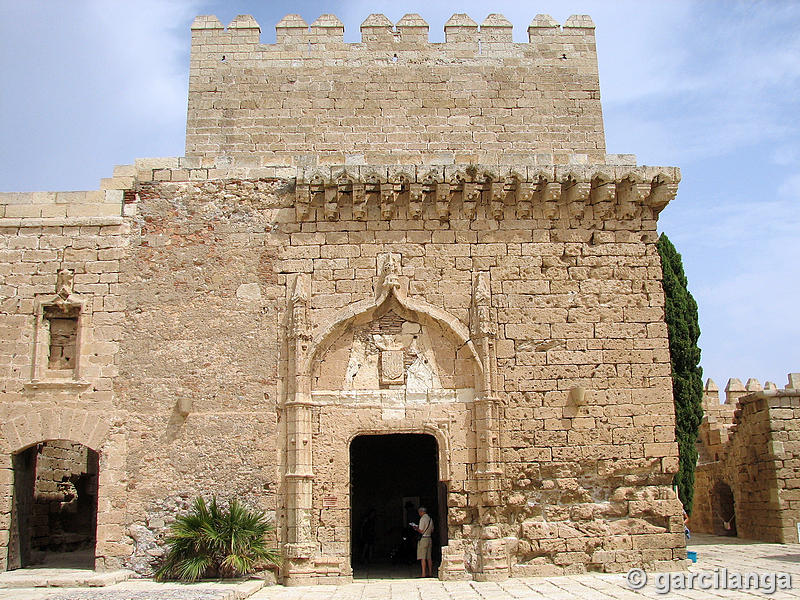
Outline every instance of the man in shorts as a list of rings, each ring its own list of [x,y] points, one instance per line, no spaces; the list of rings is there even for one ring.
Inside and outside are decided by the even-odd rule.
[[[419,525],[411,525],[421,536],[417,544],[417,559],[421,561],[422,577],[424,578],[433,575],[432,570],[432,541],[431,537],[434,527],[431,517],[427,513],[426,508],[421,506],[418,510],[420,517]]]

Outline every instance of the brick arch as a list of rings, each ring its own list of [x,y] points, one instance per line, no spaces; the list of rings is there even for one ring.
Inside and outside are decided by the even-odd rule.
[[[11,453],[16,453],[42,441],[61,439],[79,443],[95,451],[99,452],[111,427],[111,422],[101,414],[65,408],[54,408],[29,411],[8,421],[3,425],[2,430]]]

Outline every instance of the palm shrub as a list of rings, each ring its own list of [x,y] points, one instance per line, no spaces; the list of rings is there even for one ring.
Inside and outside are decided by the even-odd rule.
[[[263,511],[250,510],[234,499],[229,501],[227,510],[219,505],[214,496],[208,505],[202,497],[197,497],[190,512],[177,518],[171,525],[166,541],[169,548],[163,563],[156,572],[155,579],[161,581],[175,579],[185,581],[195,581],[201,578],[218,577],[222,578],[235,577],[250,573],[257,567],[278,564],[279,556],[264,538],[275,529]]]

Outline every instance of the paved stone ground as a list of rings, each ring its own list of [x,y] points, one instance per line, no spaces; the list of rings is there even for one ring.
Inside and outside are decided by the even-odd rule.
[[[0,600],[242,600],[249,597],[263,585],[263,581],[255,581],[224,583],[209,582],[187,585],[168,583],[162,584],[147,580],[129,580],[124,582],[106,587],[82,588],[22,588],[0,589]]]
[[[0,600],[240,600],[249,596],[251,600],[502,600],[529,599],[580,600],[634,600],[642,598],[664,598],[695,599],[738,598],[753,600],[757,598],[800,599],[800,545],[761,544],[734,539],[697,535],[690,541],[690,550],[698,552],[698,562],[690,568],[689,573],[718,575],[749,572],[789,574],[794,589],[777,591],[771,595],[753,588],[747,591],[700,589],[699,580],[695,581],[695,589],[673,589],[667,594],[663,593],[666,578],[679,577],[685,582],[686,574],[650,574],[647,584],[640,590],[631,590],[624,575],[594,574],[544,578],[523,578],[494,583],[468,582],[442,582],[431,579],[362,579],[347,585],[285,588],[281,586],[273,586],[254,591],[261,582],[247,582],[243,584],[204,583],[195,585],[157,584],[147,580],[131,580],[104,588],[60,589],[54,588],[0,589]]]

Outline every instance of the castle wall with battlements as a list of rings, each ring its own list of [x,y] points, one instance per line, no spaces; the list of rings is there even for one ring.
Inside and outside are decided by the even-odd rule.
[[[225,30],[214,16],[194,20],[186,157],[143,159],[116,168],[98,192],[0,194],[0,270],[5,273],[0,448],[0,562],[13,556],[15,455],[39,442],[60,438],[99,452],[96,566],[106,569],[125,566],[147,574],[158,562],[167,525],[198,494],[240,498],[275,517],[277,544],[284,559],[279,576],[287,584],[349,581],[353,575],[349,448],[355,436],[414,432],[435,438],[446,534],[439,577],[486,580],[598,570],[676,569],[686,561],[680,504],[670,485],[678,464],[660,261],[656,249],[658,214],[677,193],[679,169],[637,166],[632,155],[605,155],[592,22],[573,16],[561,28],[544,14],[533,19],[530,43],[512,43],[510,23],[494,14],[479,27],[463,14],[448,20],[445,43],[429,44],[424,20],[408,14],[395,27],[379,14],[364,21],[361,44],[344,44],[339,20],[325,15],[309,27],[292,15],[277,24],[277,44],[262,45],[252,17],[238,17]]]
[[[215,17],[198,17],[192,26],[192,42],[186,156],[208,159],[210,165],[222,157],[247,165],[282,164],[305,166],[337,164],[397,164],[411,161],[424,164],[501,163],[538,155],[541,164],[604,162],[605,150],[593,22],[585,17],[572,17],[562,26],[547,17],[535,18],[528,29],[529,43],[512,42],[512,24],[500,15],[491,15],[479,26],[466,15],[454,15],[445,25],[446,42],[429,43],[427,23],[418,15],[407,15],[394,26],[384,15],[370,15],[361,26],[361,43],[343,43],[343,25],[334,15],[323,15],[310,26],[293,14],[276,25],[276,44],[260,44],[260,26],[250,17],[238,17],[225,29]]]
[[[731,535],[768,542],[794,543],[798,541],[797,525],[800,521],[800,375],[792,373],[785,388],[779,389],[774,382],[766,382],[763,386],[753,377],[745,385],[738,379],[731,379],[726,386],[724,403],[720,402],[719,389],[711,379],[707,380],[703,399],[704,417],[700,427],[698,443],[699,457],[691,522],[692,530],[720,535]]]

